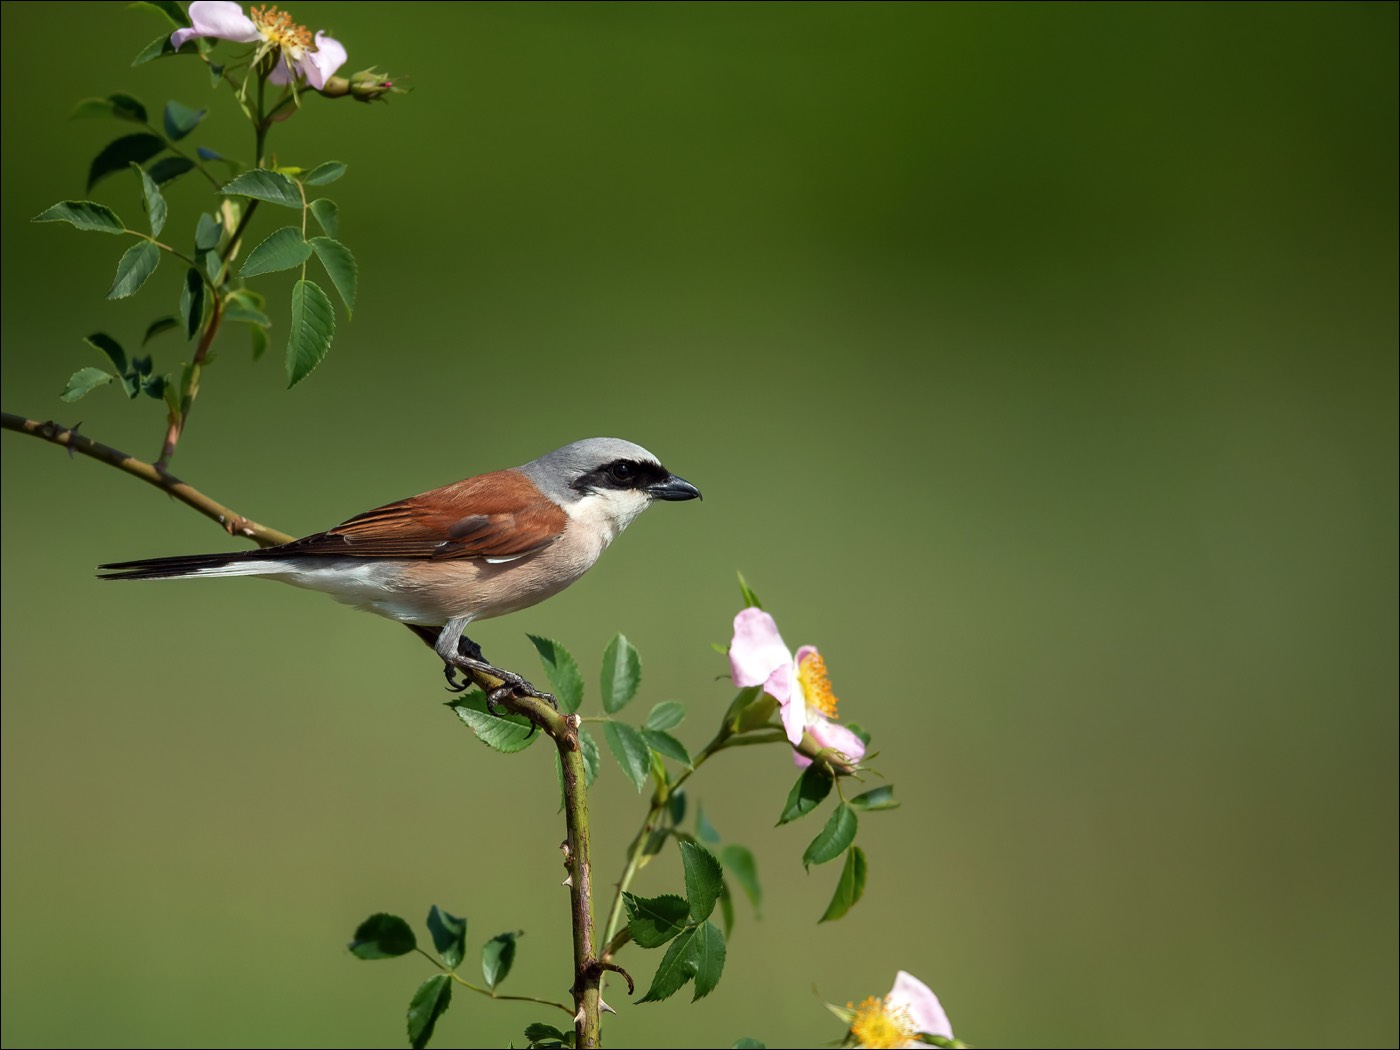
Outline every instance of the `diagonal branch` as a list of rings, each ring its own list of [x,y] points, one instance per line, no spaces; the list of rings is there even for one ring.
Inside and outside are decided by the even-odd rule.
[[[219,524],[228,534],[251,540],[263,547],[289,542],[293,537],[252,520],[217,502],[168,472],[79,433],[76,428],[65,427],[52,421],[41,422],[6,412],[0,412],[0,425],[5,429],[28,434],[98,460],[138,478],[158,488]]]

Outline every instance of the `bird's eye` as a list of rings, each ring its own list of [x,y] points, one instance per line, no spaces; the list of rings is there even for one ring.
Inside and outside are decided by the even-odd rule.
[[[613,481],[622,484],[630,482],[635,474],[632,465],[625,461],[619,461],[610,465],[608,469],[609,475]]]

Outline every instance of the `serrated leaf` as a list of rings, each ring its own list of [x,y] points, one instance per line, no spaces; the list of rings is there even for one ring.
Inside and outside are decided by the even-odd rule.
[[[458,716],[476,735],[485,745],[504,753],[513,753],[521,750],[533,743],[536,736],[531,723],[521,715],[493,715],[487,711],[484,694],[477,690],[472,690],[451,701],[450,705]]]
[[[826,922],[841,918],[859,901],[865,888],[867,872],[867,864],[864,852],[857,846],[852,846],[849,852],[832,898],[825,912],[818,922]]]
[[[639,731],[623,723],[609,721],[604,723],[604,734],[610,750],[625,774],[639,792],[647,781],[650,769],[650,749]]]
[[[678,826],[682,823],[686,812],[688,799],[684,789],[672,790],[668,800],[668,808],[673,826]]]
[[[158,136],[148,133],[138,133],[118,138],[107,145],[91,162],[86,189],[91,190],[96,183],[112,173],[126,169],[132,163],[142,164],[167,148],[165,141]]]
[[[221,188],[220,193],[228,195],[241,195],[291,208],[299,209],[303,207],[302,195],[294,181],[285,175],[264,169],[254,169],[240,175]]]
[[[327,161],[315,167],[303,177],[302,182],[306,185],[313,185],[317,186],[331,183],[339,179],[345,174],[347,167],[344,163],[336,161]]]
[[[756,869],[756,860],[752,852],[744,846],[733,844],[723,847],[720,854],[725,871],[738,882],[754,909],[756,917],[761,914],[762,892]]]
[[[517,940],[521,935],[521,931],[501,933],[485,943],[482,950],[482,967],[483,977],[488,987],[494,989],[507,977],[513,965]]]
[[[268,348],[269,342],[268,334],[264,328],[256,326],[250,326],[251,352],[252,358],[255,362],[262,357]]]
[[[430,909],[426,922],[436,949],[448,969],[455,969],[462,961],[465,955],[465,943],[469,920],[451,914],[434,904]]]
[[[195,247],[197,252],[206,252],[215,249],[221,240],[223,232],[223,226],[218,218],[207,213],[202,213],[197,222],[195,234]]]
[[[720,896],[718,904],[720,909],[724,932],[726,937],[731,936],[735,923],[734,905],[732,895],[726,883],[723,891]]]
[[[81,230],[114,234],[119,234],[125,231],[124,223],[112,210],[98,203],[87,201],[62,201],[52,206],[30,221],[37,222],[66,222]]]
[[[862,743],[868,747],[871,741],[871,734],[863,729],[860,724],[853,722],[848,722],[845,727],[860,739]]]
[[[295,226],[286,226],[275,231],[257,245],[249,254],[239,272],[239,276],[244,278],[296,268],[306,261],[312,253],[312,247],[302,236],[301,231]]]
[[[334,238],[338,237],[338,209],[335,203],[329,199],[321,198],[310,202],[309,207],[312,214],[327,236]]]
[[[781,825],[803,816],[818,806],[830,793],[833,783],[832,779],[815,764],[807,766],[790,791],[778,823]]]
[[[604,709],[609,713],[616,713],[635,696],[641,678],[641,667],[639,655],[623,635],[618,634],[609,643],[603,655],[601,678],[601,693]]]
[[[640,948],[649,949],[658,947],[675,937],[686,927],[690,911],[689,902],[681,895],[669,894],[651,898],[642,898],[626,892],[623,895],[631,938]]]
[[[156,182],[139,165],[134,163],[130,166],[135,170],[142,184],[148,219],[152,237],[158,237],[165,225],[168,209],[167,204]]]
[[[113,283],[107,294],[106,299],[118,299],[128,297],[136,292],[156,269],[160,261],[161,252],[151,241],[141,240],[132,245],[123,255],[119,261]]]
[[[190,267],[187,271],[179,303],[180,315],[187,333],[187,338],[192,338],[199,330],[202,320],[204,300],[204,283],[199,271]]]
[[[84,342],[94,349],[104,354],[119,372],[125,372],[128,367],[127,356],[123,348],[115,339],[103,332],[98,332],[85,337]]]
[[[158,58],[164,57],[177,53],[171,43],[170,34],[163,34],[144,47],[131,62],[131,67],[137,67]]]
[[[740,587],[742,597],[746,607],[762,608],[761,603],[753,591],[748,584],[742,573],[738,573],[738,580]]]
[[[805,869],[813,865],[825,863],[836,858],[850,846],[856,835],[858,820],[856,813],[847,803],[841,803],[836,808],[821,832],[814,838],[805,851],[802,860]]]
[[[339,242],[328,237],[314,237],[309,242],[325,269],[349,313],[353,314],[357,296],[358,269],[356,261],[349,249]]]
[[[692,1001],[697,1001],[714,990],[722,973],[726,957],[726,948],[724,936],[720,929],[710,922],[706,922],[700,927],[691,952],[694,960],[695,988]]]
[[[104,98],[89,98],[80,101],[72,114],[72,119],[100,117],[109,117],[145,125],[147,118],[147,113],[143,104],[133,96],[122,93],[115,93]]]
[[[334,311],[328,298],[320,287],[313,282],[304,279],[296,281],[292,297],[292,314],[286,358],[286,369],[289,380],[289,387],[294,386],[312,372],[328,352],[334,332]]]
[[[693,761],[688,751],[680,741],[670,734],[660,730],[642,729],[641,733],[648,746],[658,753],[682,764],[689,768],[693,767]]]
[[[61,400],[68,402],[77,401],[97,387],[112,382],[117,377],[101,369],[89,366],[79,370],[70,377],[64,389],[60,395]]]
[[[687,898],[689,902],[691,917],[698,922],[708,918],[723,889],[723,869],[718,859],[708,850],[697,842],[681,841],[680,848],[684,872]]]
[[[437,1021],[450,1006],[452,990],[450,977],[444,973],[429,978],[419,987],[410,1003],[407,1014],[407,1030],[411,1046],[416,1050],[425,1047],[431,1038]]]
[[[410,926],[400,917],[386,913],[376,913],[365,920],[358,926],[348,947],[351,952],[361,959],[371,960],[398,957],[415,950],[416,940]]]
[[[141,391],[155,400],[164,400],[166,389],[170,382],[169,375],[151,376],[141,382]]]
[[[172,329],[180,327],[180,322],[178,318],[167,315],[152,322],[147,328],[142,340],[142,346],[146,345],[154,337]]]
[[[172,156],[158,159],[146,169],[151,178],[159,184],[163,185],[184,174],[194,169],[195,164],[186,157]]]
[[[717,843],[721,836],[705,815],[702,805],[697,805],[696,818],[696,837],[703,842]]]
[[[883,785],[858,795],[851,799],[849,804],[857,810],[874,811],[897,808],[901,804],[893,798],[893,785]]]
[[[183,8],[173,0],[137,0],[130,5],[133,9],[140,8],[148,8],[161,15],[177,29],[190,26],[190,21]]]
[[[589,734],[585,728],[580,727],[579,732],[580,749],[585,769],[585,786],[590,787],[596,779],[601,765],[601,751],[595,739]]]
[[[572,1047],[573,1037],[573,1032],[567,1034],[555,1027],[541,1022],[536,1022],[528,1025],[523,1032],[529,1047],[550,1048]]]
[[[206,114],[207,110],[196,110],[172,100],[167,102],[163,116],[163,124],[166,135],[171,141],[177,141],[188,135],[200,122]]]
[[[655,1002],[667,999],[695,975],[696,960],[693,955],[693,946],[698,934],[698,927],[691,926],[684,929],[672,942],[658,967],[647,992],[637,1003]]]
[[[224,320],[255,325],[261,327],[269,327],[272,323],[270,318],[260,310],[240,301],[230,299],[229,304],[225,309]]]
[[[583,678],[577,663],[567,649],[555,641],[539,636],[527,635],[539,654],[561,712],[571,714],[577,711],[582,702],[584,690]]]
[[[678,727],[683,721],[686,714],[686,709],[683,703],[676,701],[664,701],[654,706],[644,725],[645,729],[663,731]]]

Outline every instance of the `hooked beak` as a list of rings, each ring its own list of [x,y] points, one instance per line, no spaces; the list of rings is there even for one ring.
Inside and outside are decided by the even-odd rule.
[[[695,486],[673,474],[667,477],[665,481],[649,486],[647,491],[653,498],[668,501],[680,501],[701,498],[701,493]]]

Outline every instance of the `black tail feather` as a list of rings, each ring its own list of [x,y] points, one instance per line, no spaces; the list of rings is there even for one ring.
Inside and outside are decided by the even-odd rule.
[[[149,579],[176,578],[188,575],[200,569],[216,568],[256,556],[256,551],[245,552],[165,557],[100,565],[98,577],[102,579]]]

